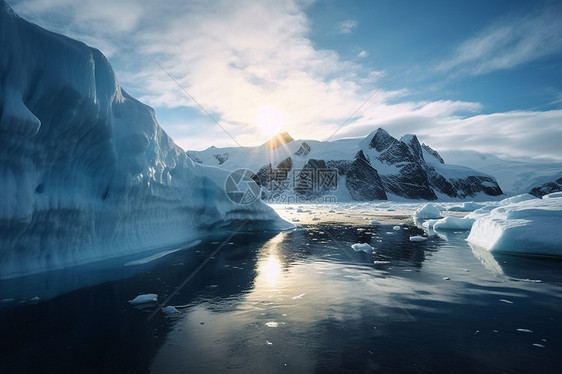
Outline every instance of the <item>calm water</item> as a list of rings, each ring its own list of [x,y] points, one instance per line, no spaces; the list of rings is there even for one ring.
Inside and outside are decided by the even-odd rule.
[[[120,372],[143,373],[412,373],[443,372],[466,373],[555,373],[562,365],[562,262],[511,256],[494,256],[471,249],[464,240],[468,233],[451,233],[422,242],[409,242],[409,237],[423,232],[407,224],[397,231],[390,225],[318,223],[305,225],[306,229],[276,234],[241,234],[223,241],[202,243],[185,251],[179,251],[145,265],[108,269],[83,268],[39,276],[0,284],[5,295],[20,286],[16,300],[4,300],[0,309],[0,373],[107,373]],[[142,293],[158,293],[160,304],[134,307],[127,302]],[[78,283],[84,287],[47,300],[49,288]],[[373,255],[352,250],[351,243],[370,242],[376,251]],[[31,298],[33,289],[40,293],[40,301],[21,297],[26,291]],[[174,305],[179,313],[166,314],[159,308]]]

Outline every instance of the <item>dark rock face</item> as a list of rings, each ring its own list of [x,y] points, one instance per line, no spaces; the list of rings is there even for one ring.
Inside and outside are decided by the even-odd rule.
[[[223,164],[225,162],[229,159],[229,155],[228,153],[225,153],[221,154],[216,154],[212,156],[219,161],[219,165]]]
[[[293,163],[292,159],[289,157],[281,161],[274,169],[271,164],[269,164],[261,168],[256,174],[257,178],[256,183],[261,186],[265,187],[268,192],[275,193],[280,193],[290,187],[289,175],[292,169]]]
[[[545,195],[556,192],[558,192],[562,191],[562,177],[554,181],[546,183],[540,186],[534,188],[528,193],[539,198],[541,198]]]
[[[406,197],[412,199],[436,200],[437,197],[430,185],[427,174],[420,164],[413,162],[402,166],[400,173],[395,175],[383,176],[382,179],[386,190],[391,193],[400,196]]]
[[[399,141],[386,132],[383,128],[378,128],[376,132],[374,136],[373,136],[369,145],[370,147],[375,149],[379,152],[381,152],[392,146],[395,143]]]
[[[311,149],[309,145],[305,142],[302,142],[301,146],[300,147],[297,151],[294,152],[294,156],[301,157],[308,155]]]
[[[337,169],[329,168],[324,160],[314,159],[309,159],[301,170],[295,181],[294,191],[302,195],[309,195],[313,194],[318,195],[322,195],[327,192],[332,190],[332,191],[337,189],[338,175]]]
[[[352,199],[362,201],[366,200],[370,201],[375,200],[387,200],[387,196],[381,179],[378,173],[370,164],[366,159],[361,150],[353,162],[350,164],[345,173],[346,177],[346,186],[350,193]]]
[[[376,158],[381,162],[394,166],[399,170],[399,174],[387,175],[383,175],[381,178],[386,191],[399,196],[415,199],[435,200],[437,197],[432,189],[424,166],[426,166],[423,157],[421,146],[416,136],[407,136],[403,138],[409,143],[395,139],[382,129],[378,129],[371,141],[369,145],[381,154]]]
[[[338,171],[338,175],[345,175],[351,166],[351,164],[354,162],[350,160],[330,160],[326,162],[326,163],[329,168],[335,169]]]

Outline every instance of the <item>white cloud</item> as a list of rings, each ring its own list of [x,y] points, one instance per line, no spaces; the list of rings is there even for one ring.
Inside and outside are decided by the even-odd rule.
[[[480,75],[499,70],[508,69],[551,55],[562,53],[562,24],[560,20],[561,12],[557,7],[543,11],[529,14],[524,17],[504,19],[472,38],[462,43],[452,55],[436,67],[440,71],[453,72],[460,74]]]
[[[358,23],[358,22],[354,20],[344,20],[338,24],[338,32],[341,34],[349,34],[353,32],[356,27],[357,29]]]
[[[333,50],[318,50],[309,38],[310,23],[301,0],[238,0],[169,0],[161,2],[126,0],[115,2],[108,0],[15,0],[9,2],[24,17],[47,28],[87,42],[109,54],[122,86],[136,97],[156,108],[157,112],[179,107],[196,107],[177,84],[152,60],[151,55],[234,136],[243,144],[259,144],[266,140],[259,137],[254,123],[262,106],[274,106],[284,114],[286,130],[295,138],[327,139],[355,112],[388,76],[385,72],[366,68],[356,63],[344,60]],[[562,157],[559,150],[561,112],[514,112],[479,116],[482,107],[479,103],[445,100],[430,102],[397,102],[408,93],[406,89],[387,91],[383,88],[358,111],[352,124],[341,129],[336,136],[364,136],[381,125],[397,136],[407,133],[418,133],[421,139],[436,148],[462,147],[488,151]],[[517,26],[512,22],[504,22],[478,37],[464,43],[453,57],[441,65],[442,70],[464,70],[473,75],[522,63],[532,57],[562,49],[560,42],[549,37],[561,27],[546,15],[528,18]],[[210,120],[202,115],[202,119],[167,124],[179,144],[186,149],[199,149],[211,145],[236,145]],[[358,24],[351,20],[342,30],[354,31]]]
[[[362,58],[366,57],[368,56],[368,52],[364,50],[362,50],[358,55],[357,57]]]

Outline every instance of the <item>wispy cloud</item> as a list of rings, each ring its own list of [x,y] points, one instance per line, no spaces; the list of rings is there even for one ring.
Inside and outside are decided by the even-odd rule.
[[[555,8],[532,13],[522,17],[511,17],[494,24],[474,37],[463,42],[450,57],[437,66],[437,70],[444,72],[453,72],[457,74],[482,75],[498,70],[509,69],[548,56],[562,53],[562,23],[560,19],[562,12],[560,8]]]
[[[358,22],[354,20],[344,20],[338,24],[338,32],[341,34],[349,34],[353,32],[356,27],[357,29],[358,23]]]
[[[257,144],[266,140],[256,136],[255,122],[261,107],[272,106],[284,114],[285,128],[295,137],[326,139],[388,78],[387,73],[360,65],[361,58],[346,62],[336,51],[319,49],[309,38],[311,23],[306,13],[306,3],[302,0],[238,0],[169,0],[161,2],[126,0],[116,1],[108,0],[7,0],[24,17],[47,28],[86,42],[108,54],[123,87],[128,91],[157,110],[157,116],[171,108],[194,113],[198,108],[153,60],[151,55],[243,144]],[[407,101],[408,89],[390,91],[382,87],[357,115],[352,124],[342,129],[337,136],[363,136],[382,125],[395,135],[414,132],[437,149],[452,144],[459,147],[517,152],[529,154],[560,154],[556,139],[561,139],[562,112],[515,112],[493,115],[479,115],[483,105],[473,102],[446,100],[417,102]],[[464,69],[470,74],[478,74],[523,63],[531,57],[562,50],[561,43],[550,35],[561,27],[549,16],[542,13],[519,21],[504,21],[475,38],[465,42],[454,55],[439,67],[446,71]],[[236,145],[206,116],[182,120],[176,118],[163,125],[186,150],[212,145]],[[544,146],[525,146],[525,139],[541,141]],[[346,27],[352,32],[358,24],[352,22]]]

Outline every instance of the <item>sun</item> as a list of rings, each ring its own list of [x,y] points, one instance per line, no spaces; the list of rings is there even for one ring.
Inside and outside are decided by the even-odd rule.
[[[258,114],[256,120],[256,125],[260,128],[262,132],[268,136],[272,136],[282,131],[283,125],[283,116],[281,112],[276,108],[271,106],[265,106],[258,109]]]

